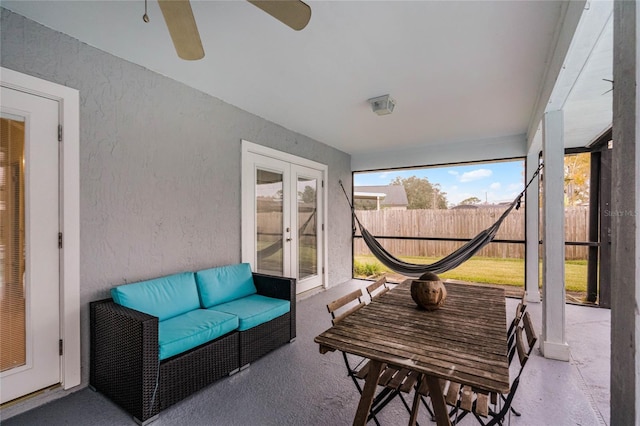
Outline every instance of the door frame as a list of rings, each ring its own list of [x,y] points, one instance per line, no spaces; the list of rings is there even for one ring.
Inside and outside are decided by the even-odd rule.
[[[80,264],[79,175],[79,91],[74,89],[11,70],[0,66],[0,86],[57,101],[59,105],[59,122],[62,126],[62,140],[60,146],[60,230],[63,234],[63,245],[60,253],[60,337],[63,341],[63,354],[60,361],[61,374],[60,383],[65,390],[81,384],[80,305]]]
[[[241,140],[242,166],[243,166],[248,153],[252,153],[321,171],[323,183],[328,180],[328,166],[317,162],[250,142],[245,139]],[[321,240],[322,249],[323,271],[319,271],[322,277],[322,283],[320,287],[325,289],[328,287],[327,278],[329,274],[328,259],[328,224],[329,220],[328,211],[327,189],[325,186],[322,191],[323,203],[323,219],[324,227]],[[251,230],[243,227],[241,231],[242,239],[242,250],[241,257],[244,262],[244,254],[248,252],[246,245],[249,240],[254,237]],[[249,202],[245,198],[247,182],[242,178],[241,187],[241,214],[247,211]]]

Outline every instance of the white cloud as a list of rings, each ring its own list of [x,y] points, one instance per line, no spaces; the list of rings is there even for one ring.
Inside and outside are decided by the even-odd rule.
[[[452,175],[456,176],[460,175],[458,174],[460,173],[454,170],[448,170],[448,173]]]
[[[459,182],[469,182],[481,179],[488,177],[492,175],[492,171],[488,169],[479,169],[463,173],[459,178]]]
[[[523,189],[524,185],[521,183],[513,183],[508,186],[508,190],[514,191],[515,190],[520,191]]]
[[[501,183],[497,182],[493,182],[489,187],[490,189],[495,190],[499,190],[501,187]]]
[[[378,174],[378,178],[381,180],[388,181],[393,180],[395,177],[405,175],[409,172],[402,170],[400,171],[392,171],[382,172]]]

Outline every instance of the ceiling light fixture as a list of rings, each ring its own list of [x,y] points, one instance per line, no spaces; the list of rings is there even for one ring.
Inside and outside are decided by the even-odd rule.
[[[394,99],[392,99],[389,94],[369,99],[368,100],[372,108],[373,112],[379,115],[387,115],[392,113],[394,109],[396,103]]]

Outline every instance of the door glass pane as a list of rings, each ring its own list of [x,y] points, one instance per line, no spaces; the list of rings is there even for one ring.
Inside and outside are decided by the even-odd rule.
[[[25,126],[23,121],[1,118],[0,127],[1,138],[0,147],[0,295],[1,299],[0,346],[0,371],[5,371],[26,364],[25,305],[24,278],[25,268],[25,248],[24,157]]]
[[[257,272],[282,276],[284,271],[283,252],[283,187],[283,173],[257,169],[256,179],[256,264]]]
[[[298,205],[297,211],[299,228],[298,231],[298,278],[301,279],[311,276],[317,275],[317,195],[317,180],[302,177],[298,177],[297,186],[297,191]]]

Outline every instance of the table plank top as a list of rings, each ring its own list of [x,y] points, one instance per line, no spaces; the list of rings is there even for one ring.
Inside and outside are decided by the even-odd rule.
[[[445,283],[448,294],[445,302],[437,311],[427,311],[417,307],[410,294],[410,280],[406,280],[395,288],[347,317],[334,326],[317,336],[314,341],[320,345],[321,351],[338,350],[362,356],[436,377],[474,386],[485,390],[506,393],[509,389],[509,373],[507,351],[505,289],[465,284]]]

